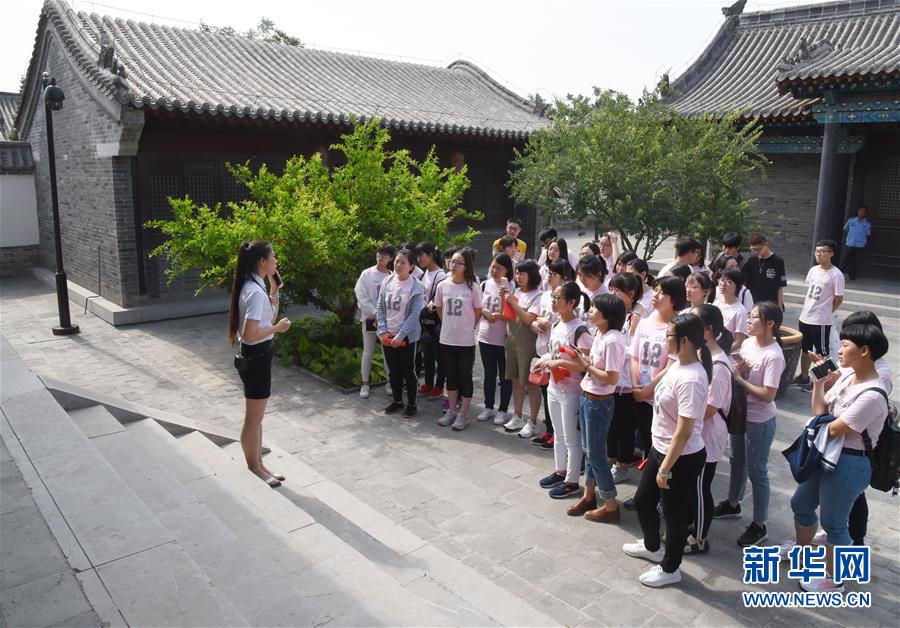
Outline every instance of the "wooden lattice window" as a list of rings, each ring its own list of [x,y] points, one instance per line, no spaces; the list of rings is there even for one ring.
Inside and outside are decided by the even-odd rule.
[[[877,211],[879,220],[900,220],[900,155],[886,155],[881,165],[882,171],[880,197]]]

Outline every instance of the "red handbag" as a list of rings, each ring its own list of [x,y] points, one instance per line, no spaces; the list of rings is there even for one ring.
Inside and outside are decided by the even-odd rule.
[[[530,369],[528,379],[530,383],[542,387],[549,384],[550,373],[548,371],[544,370],[536,372]],[[541,359],[539,358],[534,358],[531,362],[531,368],[533,369],[535,363]]]
[[[501,314],[501,319],[509,321],[513,321],[516,317],[516,313],[512,306],[510,305],[509,300],[513,300],[518,304],[518,299],[516,296],[510,295],[503,303]]]

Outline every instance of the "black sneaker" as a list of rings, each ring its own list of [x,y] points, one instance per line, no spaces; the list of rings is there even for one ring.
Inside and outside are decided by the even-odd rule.
[[[582,490],[578,483],[574,483],[564,482],[564,483],[550,490],[548,494],[551,498],[558,499],[574,498],[581,496]]]
[[[740,516],[741,512],[741,507],[739,503],[737,506],[732,506],[728,500],[724,500],[715,506],[713,514],[713,518],[735,518]]]
[[[564,483],[565,481],[565,477],[556,472],[555,472],[538,481],[541,488],[547,489],[551,489]]]
[[[551,434],[548,439],[541,444],[540,448],[545,451],[554,451],[554,440],[555,436]]]
[[[635,511],[636,509],[635,501],[633,497],[626,499],[623,504],[624,508],[629,511]]]
[[[791,384],[799,386],[803,386],[811,383],[811,379],[807,376],[799,375],[791,381]]]
[[[405,407],[404,406],[403,403],[398,401],[392,401],[384,410],[384,414],[392,414]]]
[[[406,406],[405,411],[404,409],[403,417],[408,419],[414,416],[417,412],[417,407],[414,403]]]
[[[542,445],[544,443],[549,439],[551,435],[545,431],[540,435],[531,439],[532,444],[538,446]]]
[[[750,525],[747,529],[737,540],[737,544],[743,547],[757,545],[767,539],[767,531],[765,525],[761,526],[757,525],[754,521]]]

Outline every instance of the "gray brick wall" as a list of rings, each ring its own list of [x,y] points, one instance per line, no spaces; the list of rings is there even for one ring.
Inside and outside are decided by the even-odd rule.
[[[131,167],[129,157],[97,157],[97,144],[138,140],[143,124],[143,113],[128,110],[121,121],[113,118],[88,92],[61,52],[55,40],[51,39],[47,67],[67,96],[63,109],[53,114],[57,177],[64,264],[69,279],[123,306],[135,305],[138,300],[137,265],[135,255]],[[37,109],[27,140],[31,143],[36,163],[35,178],[42,264],[51,268],[55,267],[55,259],[44,109],[42,101]]]
[[[771,162],[749,187],[745,196],[757,199],[750,208],[759,221],[772,249],[783,258],[788,272],[803,272],[809,267],[811,257],[820,159],[820,155],[805,155],[785,154],[781,155],[767,155]]]
[[[28,245],[24,246],[4,247],[0,248],[0,277],[8,277],[27,274],[29,267],[40,264],[41,256],[40,245]]]

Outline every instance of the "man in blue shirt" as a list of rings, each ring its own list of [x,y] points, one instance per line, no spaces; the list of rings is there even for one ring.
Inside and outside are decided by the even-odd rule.
[[[840,266],[840,269],[852,280],[856,279],[857,265],[857,255],[866,245],[867,239],[871,233],[871,223],[867,216],[867,207],[861,206],[858,210],[857,216],[849,219],[845,224],[844,229],[847,233],[844,250]]]

